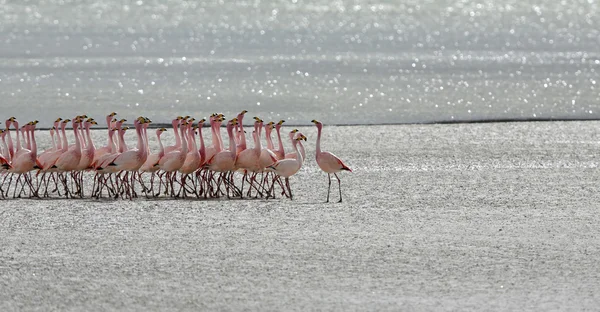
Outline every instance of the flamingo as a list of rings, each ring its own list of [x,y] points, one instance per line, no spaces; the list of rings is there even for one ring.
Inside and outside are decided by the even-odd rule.
[[[217,183],[217,187],[222,182],[224,182],[226,187],[227,193],[228,198],[229,196],[229,187],[231,184],[229,179],[228,174],[233,173],[236,164],[237,152],[237,146],[233,132],[234,126],[238,125],[237,124],[237,118],[234,118],[228,122],[226,127],[227,131],[229,140],[229,150],[223,150],[214,155],[207,163],[208,169],[217,172],[221,172],[219,179]]]
[[[111,122],[113,119],[117,114],[116,112],[113,112],[106,116],[107,130],[107,135],[108,141],[106,145],[106,146],[99,148],[95,150],[93,164],[95,164],[99,158],[108,153],[111,151],[111,145],[114,144],[112,133],[113,133],[113,127],[111,126]]]
[[[24,191],[25,183],[28,185],[30,190],[30,196],[37,196],[37,192],[33,187],[30,175],[23,175],[31,171],[42,167],[37,158],[37,147],[34,132],[36,122],[30,122],[25,127],[25,131],[28,138],[31,136],[31,149],[22,148],[15,155],[10,166],[3,165],[3,168],[7,169],[10,173],[18,175],[16,183],[16,187],[21,183],[22,187],[17,197],[20,197]],[[11,122],[18,125],[16,119]],[[24,178],[25,182],[21,182],[22,177]],[[15,196],[17,190],[15,187],[15,193],[12,195]],[[16,127],[17,131],[20,128]],[[11,180],[12,182],[12,175]]]
[[[259,135],[259,132],[263,121],[259,117],[254,117],[255,121],[253,135],[255,146],[251,149],[247,149],[239,153],[235,163],[236,168],[245,170],[244,179],[246,178],[248,172],[254,172],[250,180],[250,186],[249,193],[251,190],[256,176],[256,172],[261,171],[265,167],[261,167],[260,162],[260,157],[262,149],[261,142]],[[243,190],[243,183],[242,188]]]
[[[339,193],[340,198],[338,202],[342,202],[341,182],[336,172],[344,171],[342,170],[353,172],[350,168],[344,164],[342,160],[333,154],[329,152],[321,151],[320,143],[323,124],[316,120],[310,121],[315,124],[318,130],[318,134],[316,144],[316,159],[317,163],[321,170],[328,174],[329,182],[327,198],[326,202],[329,202],[329,198],[331,185],[331,173],[338,179]]]
[[[174,180],[176,176],[176,171],[180,169],[184,165],[185,161],[188,151],[186,136],[184,130],[186,124],[182,123],[179,128],[180,133],[181,145],[181,149],[173,150],[167,153],[166,150],[163,157],[161,157],[158,164],[159,168],[165,172],[167,176],[167,188],[166,192],[168,192],[168,185],[172,186],[171,187],[171,195],[174,195]]]
[[[282,159],[271,165],[267,168],[274,171],[277,176],[285,178],[285,183],[290,199],[294,199],[293,198],[289,181],[289,177],[297,173],[301,169],[303,162],[302,154],[298,150],[298,144],[302,145],[301,144],[301,140],[306,138],[304,137],[297,137],[292,143],[293,147],[298,155],[298,159]]]
[[[143,125],[146,121],[142,116],[133,121],[137,136],[137,148],[129,149],[126,151],[119,154],[108,166],[113,166],[116,171],[126,172],[121,179],[120,174],[118,177],[122,182],[127,183],[124,190],[129,198],[136,197],[135,188],[135,172],[143,165],[147,158],[147,153],[148,149],[145,145],[146,140],[143,135]],[[133,172],[131,180],[128,180],[129,176],[129,172]]]

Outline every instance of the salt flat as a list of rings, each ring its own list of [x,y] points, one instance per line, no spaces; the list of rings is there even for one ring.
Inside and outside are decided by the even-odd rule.
[[[292,201],[285,199],[204,200],[142,199],[132,200],[0,200],[0,311],[31,310],[335,310],[340,311],[363,310],[593,310],[600,304],[598,185],[599,122],[542,122],[438,125],[324,127],[324,148],[342,157],[355,173],[342,173],[343,203],[325,203],[327,176],[318,170],[312,156],[316,134],[314,127],[301,129],[308,137],[309,158],[303,171],[291,179],[296,198]],[[47,138],[40,134],[41,145],[48,145]],[[335,187],[331,198],[338,199]]]

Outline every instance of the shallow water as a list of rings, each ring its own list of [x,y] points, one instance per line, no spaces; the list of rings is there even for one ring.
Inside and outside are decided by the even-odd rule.
[[[160,123],[178,115],[206,116],[218,110],[230,116],[244,109],[266,120],[283,118],[294,124],[308,124],[313,118],[321,118],[327,124],[370,124],[492,119],[565,118],[596,118],[600,116],[597,72],[600,67],[599,7],[597,1],[484,1],[476,2],[449,0],[355,1],[350,2],[315,0],[233,1],[82,1],[4,1],[0,2],[0,108],[3,116],[15,116],[22,120],[39,119],[46,128],[54,118],[86,113],[97,118],[115,110],[128,118],[145,115]]]
[[[5,200],[0,207],[0,310],[44,309],[79,310],[103,308],[110,310],[172,309],[191,310],[423,310],[594,310],[600,302],[598,226],[598,122],[544,122],[436,125],[324,127],[324,148],[340,156],[355,172],[341,174],[344,202],[324,204],[327,177],[317,169],[311,156],[303,170],[291,179],[296,200],[100,200]],[[316,131],[313,127],[300,129],[308,136],[307,153],[312,156]]]

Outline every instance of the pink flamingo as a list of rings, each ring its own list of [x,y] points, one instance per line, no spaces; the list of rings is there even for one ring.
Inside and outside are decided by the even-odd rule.
[[[167,176],[167,188],[165,192],[168,193],[169,191],[169,184],[171,188],[171,195],[175,195],[174,188],[174,184],[176,173],[183,165],[185,161],[188,151],[186,136],[184,132],[184,129],[186,125],[184,122],[180,127],[181,149],[174,150],[167,153],[165,150],[165,155],[161,157],[158,164],[159,168],[165,172]]]
[[[328,193],[326,202],[329,202],[329,198],[331,185],[331,176],[332,172],[338,181],[339,190],[339,194],[340,198],[338,202],[342,202],[341,182],[336,173],[343,170],[353,172],[350,168],[344,164],[342,160],[333,154],[329,152],[321,151],[320,143],[323,124],[316,120],[311,120],[316,126],[318,131],[318,135],[316,143],[316,159],[317,163],[321,169],[328,174],[329,182]]]
[[[108,153],[111,151],[111,145],[114,144],[113,138],[112,133],[113,135],[113,127],[110,122],[114,119],[112,118],[118,114],[115,112],[113,112],[106,116],[107,130],[107,135],[108,141],[106,145],[106,146],[96,149],[94,155],[93,165],[96,163],[99,158]]]
[[[261,170],[274,163],[278,160],[277,156],[273,150],[274,148],[273,142],[271,138],[271,133],[274,128],[274,123],[270,121],[265,127],[265,131],[267,144],[267,148],[261,149],[260,160],[260,166]]]
[[[229,139],[229,150],[223,150],[214,155],[207,163],[208,169],[217,172],[221,172],[219,179],[217,183],[217,190],[221,182],[224,182],[226,187],[227,193],[228,198],[229,196],[229,188],[231,183],[228,175],[232,173],[235,167],[237,154],[237,148],[233,131],[234,127],[237,123],[237,117],[228,122],[226,127]]]
[[[297,137],[292,143],[294,149],[299,157],[296,159],[283,159],[279,160],[274,164],[270,165],[268,168],[274,171],[276,175],[280,176],[285,178],[285,185],[287,189],[290,199],[293,199],[293,197],[289,181],[289,177],[297,173],[301,169],[303,162],[302,154],[298,150],[298,144],[302,145],[300,140],[305,139],[305,137]]]
[[[59,170],[64,172],[76,170],[79,163],[81,159],[81,141],[79,135],[78,128],[81,122],[80,120],[74,120],[72,124],[75,136],[75,144],[73,148],[69,148],[66,139],[66,134],[64,142],[65,141],[63,145],[63,152],[58,158],[51,168],[55,168]]]
[[[21,148],[19,153],[16,152],[10,167],[6,167],[10,173],[18,175],[16,183],[14,197],[16,193],[18,185],[22,185],[21,189],[17,197],[21,197],[21,195],[25,190],[25,183],[29,186],[31,196],[37,196],[37,192],[33,187],[30,175],[23,175],[31,171],[42,167],[37,159],[37,147],[34,134],[35,126],[36,122],[30,122],[25,127],[25,134],[28,138],[31,137],[31,149]],[[22,177],[26,182],[21,182]],[[15,119],[12,123],[17,123]],[[12,175],[11,180],[12,182]]]
[[[77,170],[81,171],[89,169],[91,167],[95,154],[95,147],[93,142],[91,138],[90,129],[91,125],[97,125],[97,122],[90,118],[84,122],[82,129],[84,129],[83,136],[80,132],[80,136],[85,137],[86,144],[82,151],[82,156]]]
[[[132,175],[130,180],[129,177],[130,172],[136,173],[147,159],[147,153],[148,149],[145,145],[146,140],[143,135],[143,125],[146,121],[143,117],[139,117],[134,122],[137,138],[137,148],[129,149],[126,151],[119,154],[108,166],[113,166],[116,171],[125,172],[123,177],[118,176],[117,179],[120,179],[124,186],[122,190],[126,194],[128,198],[136,197],[137,195],[135,191],[135,174]]]
[[[247,149],[239,153],[235,163],[236,168],[245,170],[244,177],[242,181],[242,191],[243,189],[243,182],[246,178],[249,171],[253,173],[250,179],[250,186],[249,193],[253,186],[258,192],[258,188],[253,185],[256,177],[256,173],[263,169],[260,164],[260,157],[262,149],[260,137],[259,137],[262,121],[259,117],[254,117],[255,121],[254,128],[253,137],[255,145],[253,149]]]

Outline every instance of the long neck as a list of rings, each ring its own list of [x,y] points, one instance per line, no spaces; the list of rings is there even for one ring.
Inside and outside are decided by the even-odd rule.
[[[240,150],[245,150],[247,145],[245,132],[243,126],[242,121],[242,117],[239,121],[240,136],[240,140],[239,145]]]
[[[148,125],[149,124],[145,124],[145,125],[142,130],[143,130],[143,135],[145,140],[145,144],[147,153],[147,155],[150,154],[149,145],[149,140],[147,131]]]
[[[78,128],[79,124],[80,123],[73,123],[73,128],[75,136],[75,149],[79,151],[81,151],[81,145]]]
[[[111,130],[109,133],[109,143],[108,143],[111,150],[110,153],[112,154],[116,153],[117,149],[117,147],[114,140],[114,130]]]
[[[95,147],[93,141],[92,142],[90,131],[91,123],[87,123],[85,131],[86,131],[87,144],[87,148],[93,150],[91,151],[95,151]]]
[[[136,129],[137,139],[137,149],[138,151],[142,151],[145,149],[143,136],[142,135],[142,125],[138,124],[136,124],[135,129]]]
[[[234,155],[236,155],[237,150],[236,149],[236,144],[235,139],[233,133],[233,126],[228,126],[227,129],[228,134],[230,143],[229,147],[229,151]]]
[[[28,126],[23,129],[22,129],[24,137],[24,138],[26,141],[26,147],[29,151],[30,150],[32,149],[31,140],[31,134],[30,132],[31,130],[29,126]]]
[[[202,163],[203,162],[207,161],[206,160],[205,142],[204,142],[202,134],[202,127],[201,125],[198,129],[199,131],[198,136],[199,134],[200,145],[200,149],[199,151]]]
[[[124,140],[125,130],[120,129],[118,130],[119,134],[119,152],[122,153],[128,150],[128,148]]]
[[[188,150],[188,147],[185,132],[185,127],[183,126],[180,127],[181,136],[181,140],[182,140],[181,144],[182,148],[182,152],[183,154],[187,154]]]
[[[303,157],[302,153],[300,153],[298,145],[302,146],[302,143],[300,141],[296,140],[294,140],[294,148],[296,152],[297,158],[296,156],[297,161],[301,164],[303,163]]]
[[[163,157],[165,153],[164,151],[164,147],[161,140],[160,135],[157,134],[157,136],[159,147],[159,151],[158,155],[159,159]]]
[[[32,126],[30,130],[30,131],[32,147],[31,149],[34,158],[37,158],[37,144],[36,142],[34,132],[35,130]]]
[[[16,135],[16,152],[17,152],[22,148],[20,140],[20,130],[17,122],[13,122],[14,127],[15,125]]]
[[[181,145],[181,138],[178,131],[179,131],[179,121],[173,121],[173,123],[172,123],[175,134],[176,144],[175,146],[178,147],[182,146]]]
[[[321,149],[320,145],[321,137],[322,125],[317,125],[318,134],[316,144],[316,153],[317,155],[321,153]]]
[[[110,116],[108,116],[106,121],[107,121],[108,136],[107,143],[106,147],[110,147],[113,142],[112,141],[112,133],[113,133],[111,125],[111,120]]]
[[[265,130],[267,146],[267,149],[272,150],[274,150],[274,146],[271,135],[272,131],[272,130],[267,124],[267,128]]]
[[[218,122],[217,125],[217,136],[219,144],[219,149],[217,150],[222,151],[224,149],[224,145],[221,133],[221,122]]]
[[[86,149],[88,144],[86,141],[85,134],[85,127],[83,123],[82,123],[78,129],[79,131],[79,136],[81,140],[80,144],[81,142],[82,149]]]
[[[195,144],[195,137],[193,128],[191,126],[187,126],[185,130],[187,142],[188,151],[197,150],[197,148]]]
[[[280,130],[280,126],[276,127],[277,136],[278,140],[278,151],[280,155],[285,155],[285,153],[283,145]]]
[[[303,142],[299,142],[299,146],[301,147],[299,147],[301,154],[303,160],[306,159],[306,154],[305,149],[302,143]]]
[[[63,143],[62,147],[63,151],[67,151],[68,149],[68,142],[66,134],[66,123],[63,123],[62,127],[61,128],[63,140],[62,145]]]
[[[189,142],[187,143],[191,143],[191,147],[187,147],[192,151],[200,152],[198,150],[197,144],[195,140],[195,130],[192,128],[190,128],[189,131]]]
[[[216,126],[216,121],[212,121],[211,124],[211,140],[213,144],[213,147],[218,150],[219,146],[219,142],[217,136],[216,129],[215,124]]]
[[[11,136],[9,127],[7,125],[6,131],[8,138],[8,147],[9,159],[11,159],[14,155],[14,148],[12,138]]]
[[[143,131],[144,125],[145,124],[139,124],[139,122],[136,126],[136,133],[138,137],[138,142],[137,147],[138,151],[137,151],[141,157],[142,164],[144,161],[145,163],[148,154],[148,150],[146,146],[146,141],[143,134],[144,130]]]
[[[253,136],[255,143],[255,150],[259,152],[257,153],[260,153],[262,149],[261,140],[260,141],[259,133],[255,131],[253,134]]]
[[[52,143],[52,150],[55,151],[56,149],[56,142],[54,134],[54,130],[51,129],[50,132]]]
[[[217,153],[223,150],[224,147],[222,142],[221,131],[220,123],[216,123],[215,129],[216,137],[216,144],[215,146]]]

